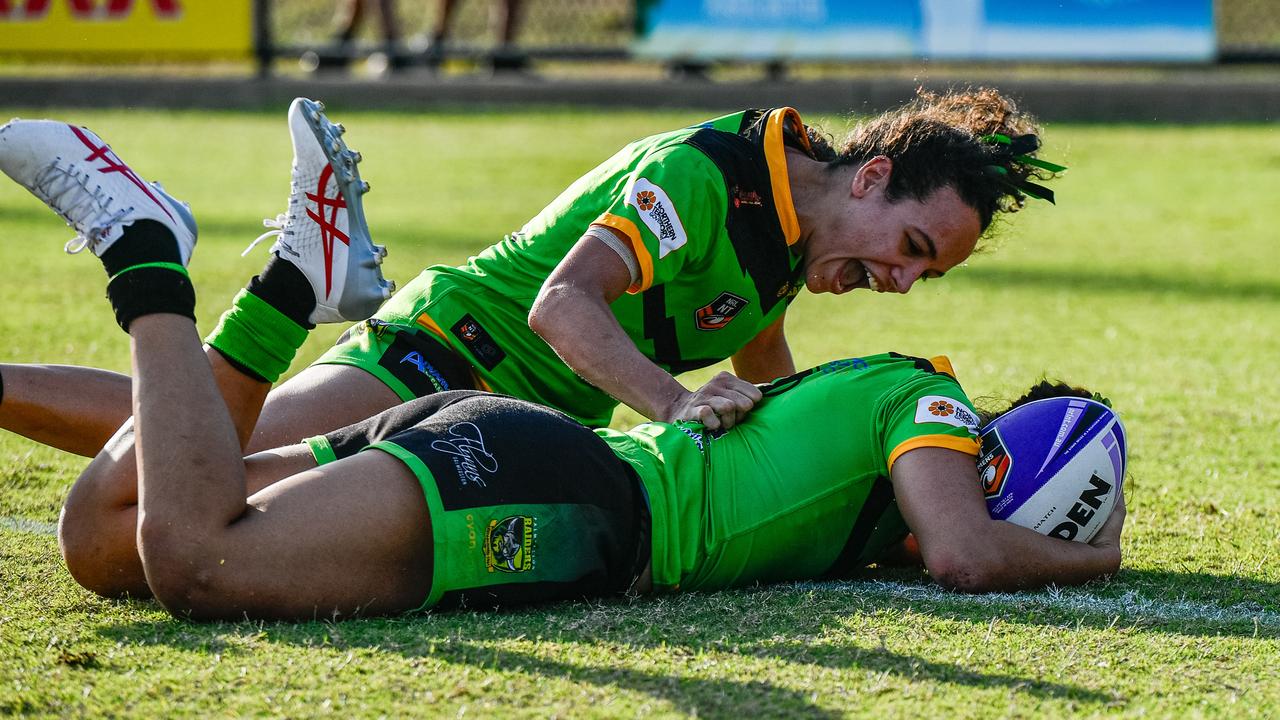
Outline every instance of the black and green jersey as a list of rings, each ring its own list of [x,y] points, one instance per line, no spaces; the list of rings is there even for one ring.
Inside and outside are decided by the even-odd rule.
[[[458,267],[432,266],[386,304],[375,320],[394,325],[414,325],[431,331],[472,362],[487,388],[556,407],[591,425],[607,425],[617,401],[580,379],[527,325],[528,312],[545,279],[592,224],[607,226],[627,239],[639,265],[639,279],[611,306],[616,319],[639,351],[672,374],[705,366],[731,356],[780,316],[803,283],[801,258],[792,248],[799,235],[785,162],[785,146],[810,151],[801,119],[792,108],[742,112],[634,142],[575,182],[520,230]]]
[[[888,472],[902,453],[920,447],[945,447],[977,456],[977,415],[944,357],[927,360],[891,354],[831,362],[771,384],[747,421],[716,437],[696,423],[648,423],[625,433],[606,429],[596,431],[640,475],[650,502],[653,542],[653,579],[656,590],[709,590],[752,583],[840,576],[874,561],[886,548],[900,541],[908,532],[895,503]]]

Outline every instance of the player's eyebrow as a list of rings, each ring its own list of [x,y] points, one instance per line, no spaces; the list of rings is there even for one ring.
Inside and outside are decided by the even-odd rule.
[[[938,255],[935,242],[928,233],[921,229],[916,228],[916,231],[920,237],[927,244],[928,256],[935,261],[938,257]]]

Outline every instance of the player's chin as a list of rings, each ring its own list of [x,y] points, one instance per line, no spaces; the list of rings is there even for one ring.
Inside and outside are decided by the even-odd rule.
[[[806,279],[806,289],[813,294],[825,294],[842,295],[855,288],[842,282],[842,271],[838,269],[830,272],[809,275]]]

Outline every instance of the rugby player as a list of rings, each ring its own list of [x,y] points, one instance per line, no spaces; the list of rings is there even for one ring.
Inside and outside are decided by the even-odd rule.
[[[523,228],[459,267],[430,267],[311,366],[271,392],[249,444],[253,451],[275,447],[355,422],[408,399],[450,389],[488,389],[556,407],[589,426],[606,426],[619,400],[649,418],[668,421],[696,418],[710,429],[726,429],[744,417],[760,396],[755,384],[796,372],[783,328],[786,309],[798,292],[906,292],[920,279],[938,277],[967,257],[996,214],[1016,210],[1027,195],[1050,198],[1052,193],[1029,180],[1051,175],[1056,167],[1036,159],[1038,127],[994,89],[944,95],[923,94],[912,103],[863,124],[837,149],[789,108],[743,112],[635,141],[575,182]],[[129,416],[129,377],[111,372],[42,365],[5,365],[0,374],[10,393],[0,408],[0,427],[55,447],[92,457]],[[296,163],[289,212],[270,223],[282,241],[303,228],[340,251],[368,240],[357,191],[346,196],[322,168]],[[732,357],[734,373],[720,373],[699,389],[687,390],[672,375]],[[253,369],[266,393],[282,371],[276,363]],[[295,135],[295,158],[307,157],[315,138]],[[245,349],[222,344],[221,354],[244,365]],[[302,330],[313,321],[300,311],[287,313]],[[364,312],[340,316],[363,322]]]
[[[103,262],[116,320],[132,339],[133,419],[94,459],[71,492],[117,518],[89,533],[64,517],[59,536],[69,569],[80,583],[102,594],[154,595],[174,616],[197,619],[341,617],[462,606],[480,608],[631,592],[712,590],[748,584],[844,575],[881,559],[911,531],[930,576],[949,588],[978,591],[1080,583],[1119,568],[1122,503],[1090,544],[1067,542],[988,517],[974,464],[978,415],[943,357],[927,360],[890,354],[838,361],[764,385],[759,408],[733,429],[712,429],[699,421],[649,422],[627,432],[590,430],[566,414],[521,400],[475,391],[433,393],[334,431],[245,457],[244,448],[264,398],[255,368],[285,362],[299,342],[291,315],[324,321],[374,305],[388,288],[377,263],[382,251],[362,237],[337,258],[333,275],[305,272],[324,249],[304,227],[286,221],[277,255],[226,315],[204,349],[193,322],[195,294],[186,270],[197,235],[188,208],[140,179],[106,149],[97,152],[119,168],[95,190],[64,160],[101,141],[86,130],[50,121],[16,121],[0,129],[0,168],[51,205]],[[299,132],[314,130],[324,140],[300,156],[302,167],[333,167],[345,192],[356,196],[358,179],[315,109],[298,104]],[[137,463],[133,502],[106,494]],[[333,277],[344,278],[337,296],[330,292]]]

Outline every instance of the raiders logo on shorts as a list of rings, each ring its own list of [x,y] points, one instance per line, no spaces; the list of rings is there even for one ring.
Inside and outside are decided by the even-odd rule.
[[[695,313],[696,326],[701,330],[717,330],[727,325],[750,301],[726,291],[721,293],[717,298],[710,303],[698,309]]]
[[[484,549],[485,562],[489,572],[519,573],[528,571],[534,568],[535,518],[529,516],[517,515],[490,521],[486,531],[486,541]]]

